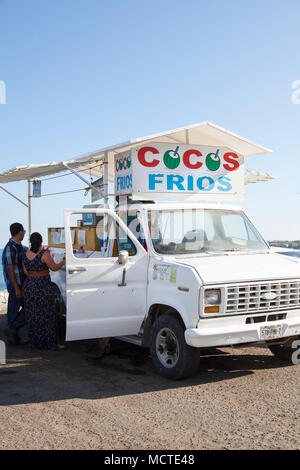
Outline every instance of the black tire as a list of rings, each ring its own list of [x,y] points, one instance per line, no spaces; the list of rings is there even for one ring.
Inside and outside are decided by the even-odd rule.
[[[150,341],[150,351],[154,367],[159,374],[170,379],[177,380],[194,375],[198,370],[200,359],[200,350],[187,345],[184,336],[185,327],[175,314],[169,313],[161,315],[157,318],[151,328]]]
[[[274,356],[288,363],[293,364],[292,357],[296,350],[295,349],[291,347],[290,341],[288,345],[282,344],[272,344],[268,345],[269,350],[273,353]],[[297,340],[297,338],[294,339]]]

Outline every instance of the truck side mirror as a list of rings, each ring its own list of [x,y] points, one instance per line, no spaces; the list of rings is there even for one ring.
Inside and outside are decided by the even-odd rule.
[[[128,251],[123,250],[121,251],[120,251],[118,259],[118,263],[121,265],[125,266],[128,262],[129,258],[129,254]]]

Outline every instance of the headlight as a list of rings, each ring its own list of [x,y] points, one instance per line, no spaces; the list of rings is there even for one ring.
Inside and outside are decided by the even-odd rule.
[[[221,289],[206,289],[204,295],[204,313],[218,313],[220,309],[221,299]]]
[[[219,305],[221,302],[221,290],[219,289],[209,289],[205,291],[204,302],[205,300],[205,305]]]

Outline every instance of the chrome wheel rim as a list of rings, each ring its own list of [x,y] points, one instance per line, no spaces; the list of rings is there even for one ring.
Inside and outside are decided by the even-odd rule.
[[[156,353],[159,360],[164,367],[169,368],[173,368],[177,364],[179,357],[179,344],[176,336],[173,331],[168,328],[162,328],[158,333],[156,339]]]

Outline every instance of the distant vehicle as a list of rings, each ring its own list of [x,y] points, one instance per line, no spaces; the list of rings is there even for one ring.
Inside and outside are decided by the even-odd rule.
[[[300,250],[291,249],[287,248],[279,247],[273,247],[272,250],[279,254],[289,256],[300,258]]]

